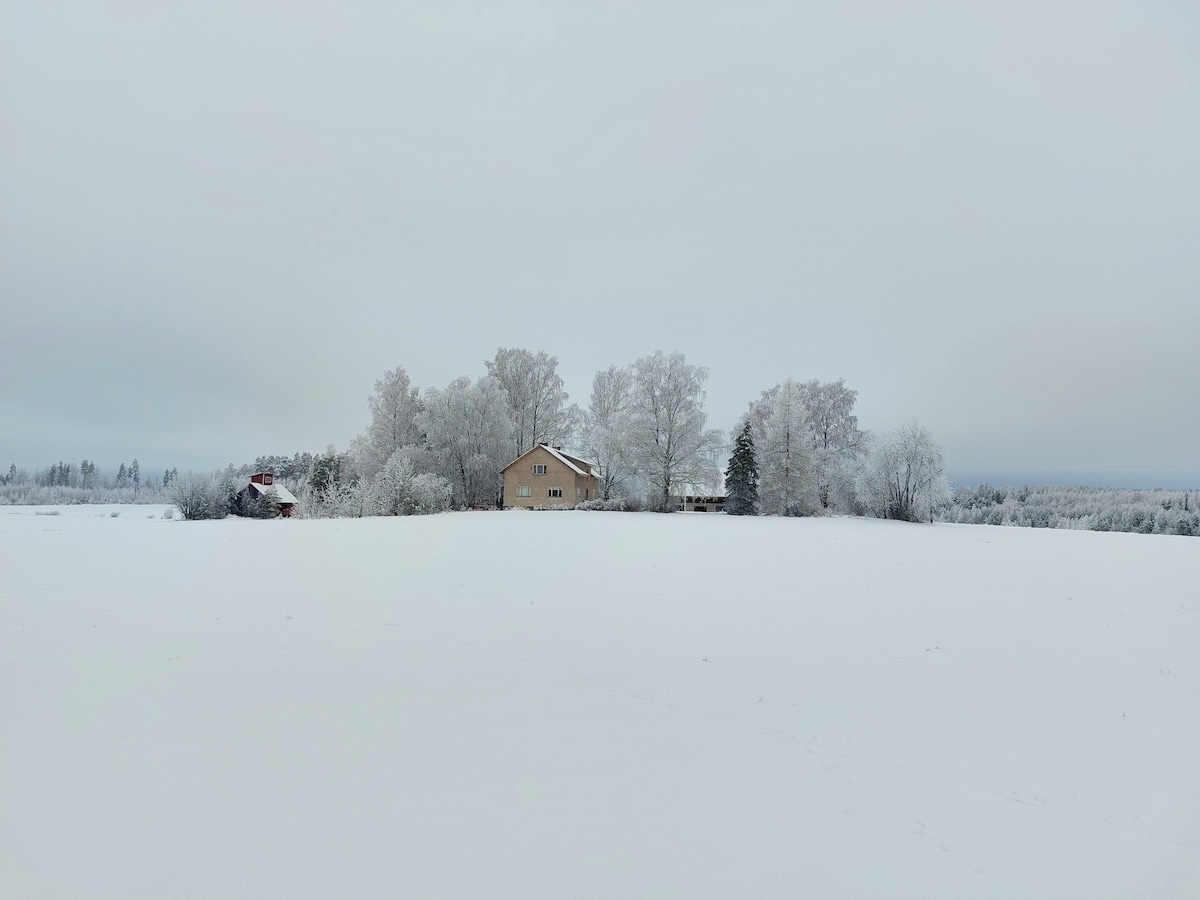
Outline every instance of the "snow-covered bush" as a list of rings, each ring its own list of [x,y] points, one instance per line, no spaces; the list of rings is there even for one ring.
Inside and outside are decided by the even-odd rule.
[[[453,486],[444,477],[429,473],[416,473],[412,461],[401,448],[393,454],[379,473],[371,482],[366,499],[364,514],[390,516],[431,514],[446,511],[450,507],[454,492]]]
[[[573,507],[577,510],[590,511],[642,511],[646,507],[640,498],[631,496],[611,499],[607,500],[599,499],[582,502]]]
[[[190,473],[172,480],[165,490],[168,501],[172,503],[185,520],[216,519],[225,518],[229,510],[229,500],[227,488],[222,479],[214,475],[203,476]]]
[[[926,428],[918,423],[910,423],[897,430],[871,449],[861,465],[855,483],[858,502],[867,514],[879,517],[907,521],[932,520],[935,512],[950,500],[950,489],[943,472],[943,451]]]
[[[162,489],[143,487],[136,491],[133,487],[110,488],[102,486],[86,487],[63,485],[41,485],[30,482],[0,484],[0,505],[67,505],[90,504],[158,504],[168,501]]]
[[[270,519],[281,517],[281,504],[277,490],[272,486],[260,495],[254,496],[250,490],[238,494],[236,501],[238,515],[245,518]]]

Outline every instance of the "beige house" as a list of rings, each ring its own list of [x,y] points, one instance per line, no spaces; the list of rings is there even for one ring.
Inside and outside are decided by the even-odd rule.
[[[583,460],[565,453],[559,448],[543,443],[520,456],[502,470],[504,481],[503,508],[571,509],[578,503],[598,498],[599,481],[590,464]]]

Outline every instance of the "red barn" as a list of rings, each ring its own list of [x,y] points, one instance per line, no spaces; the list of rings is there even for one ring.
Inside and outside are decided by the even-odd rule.
[[[250,482],[243,491],[248,493],[251,499],[258,499],[269,490],[273,490],[278,498],[281,516],[292,517],[298,499],[283,485],[275,483],[274,473],[263,472],[250,475]]]

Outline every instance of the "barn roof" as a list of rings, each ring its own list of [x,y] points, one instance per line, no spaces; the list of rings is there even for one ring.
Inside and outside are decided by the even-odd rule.
[[[256,482],[252,482],[247,486],[257,495],[264,494],[269,491],[274,490],[280,502],[294,504],[298,502],[297,498],[285,487],[281,484],[263,485]]]

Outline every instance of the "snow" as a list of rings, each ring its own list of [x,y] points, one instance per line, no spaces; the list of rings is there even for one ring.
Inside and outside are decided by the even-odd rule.
[[[297,497],[281,484],[262,485],[253,482],[249,482],[248,487],[255,492],[255,496],[263,495],[272,490],[274,490],[279,501],[283,503],[289,503],[294,504],[298,503]]]
[[[1194,898],[1200,894],[1200,545],[1192,538],[833,519],[758,519],[692,514],[491,512],[399,519],[166,521],[161,507],[0,507],[0,896],[27,898],[732,898]]]

